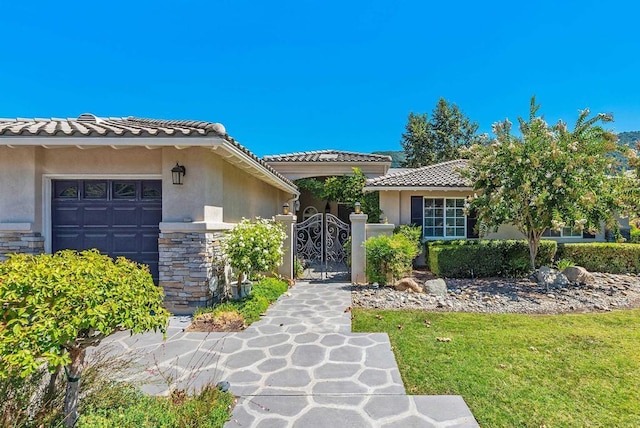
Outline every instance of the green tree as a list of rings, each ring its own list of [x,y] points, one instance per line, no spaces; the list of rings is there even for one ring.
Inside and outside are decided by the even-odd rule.
[[[64,367],[68,382],[64,402],[65,425],[71,427],[77,420],[78,396],[86,349],[99,344],[102,339],[117,331],[130,330],[135,333],[158,329],[164,332],[169,314],[163,307],[163,292],[155,285],[147,268],[123,258],[115,260],[94,250],[78,253],[67,250],[55,254],[31,255],[13,255],[0,264],[0,380],[18,373],[25,377],[46,363],[51,370],[57,373],[60,367]]]
[[[419,167],[450,160],[461,158],[461,149],[466,148],[475,143],[480,143],[483,137],[477,134],[478,124],[467,118],[457,105],[447,102],[444,98],[440,98],[431,114],[430,121],[426,113],[420,114],[410,113],[401,142],[406,159],[403,165],[407,167]]]
[[[600,228],[600,223],[604,222],[610,228],[617,232],[618,224],[615,215],[623,201],[617,193],[618,186],[611,176],[614,171],[609,153],[616,150],[616,136],[599,125],[613,120],[610,115],[601,114],[591,117],[588,109],[581,111],[572,132],[561,120],[551,127],[537,113],[539,109],[534,96],[531,101],[529,120],[518,119],[521,136],[513,136],[511,128],[512,124],[507,120],[494,124],[495,140],[489,145],[476,144],[470,148],[468,169],[461,172],[472,181],[476,193],[470,202],[470,209],[475,209],[482,231],[491,228],[495,230],[502,224],[513,224],[526,236],[529,246],[531,267],[535,269],[535,259],[543,232],[547,229],[558,230],[567,227],[581,231],[586,229],[593,233]]]
[[[315,178],[306,178],[297,180],[296,184],[300,189],[309,190],[317,199],[323,199],[352,205],[360,201],[363,212],[369,214],[368,222],[378,222],[380,219],[381,211],[379,207],[379,192],[362,193],[367,178],[359,168],[352,168],[353,175],[345,176],[333,176],[322,180]]]

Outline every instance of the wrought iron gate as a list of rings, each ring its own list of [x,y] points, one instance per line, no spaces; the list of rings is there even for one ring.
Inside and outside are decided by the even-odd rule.
[[[345,246],[350,236],[350,225],[342,221],[337,217],[331,214],[319,213],[296,225],[296,260],[303,265],[304,271],[303,277],[309,279],[325,279],[348,273],[347,260],[347,250]]]

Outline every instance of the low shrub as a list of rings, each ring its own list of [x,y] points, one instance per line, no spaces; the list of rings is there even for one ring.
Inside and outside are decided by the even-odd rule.
[[[522,276],[530,272],[529,250],[527,241],[523,240],[459,240],[457,241],[431,241],[426,243],[429,268],[436,275],[447,277],[479,277],[502,276]],[[549,240],[542,240],[540,244],[536,260],[536,266],[551,264],[557,249],[557,242]]]
[[[244,320],[245,324],[248,325],[260,319],[260,315],[266,311],[271,303],[275,301],[284,293],[288,290],[288,283],[278,278],[264,277],[253,284],[250,295],[236,301],[229,301],[210,307],[197,309],[194,314],[194,319],[203,314],[212,314],[215,316],[222,313],[235,312],[239,314]]]
[[[610,273],[640,273],[640,246],[635,244],[615,243],[576,243],[574,244],[560,244],[558,251],[559,257],[572,260],[576,265],[581,266],[590,271]]]
[[[630,227],[630,235],[629,242],[632,243],[636,244],[640,243],[640,228],[638,228],[635,222],[631,222]]]
[[[419,252],[419,247],[413,240],[403,233],[397,233],[391,236],[381,235],[367,239],[364,244],[366,255],[366,274],[370,282],[377,282],[384,285],[389,281],[410,274],[412,270],[412,263]]]

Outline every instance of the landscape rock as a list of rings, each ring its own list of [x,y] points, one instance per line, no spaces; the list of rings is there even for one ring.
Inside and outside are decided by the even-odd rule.
[[[411,290],[417,293],[421,293],[424,292],[422,288],[413,278],[407,277],[400,280],[395,283],[394,288],[399,291]]]
[[[399,291],[391,287],[383,287],[375,288],[370,285],[352,285],[352,300],[354,308],[405,309],[448,312],[519,313],[542,314],[551,314],[573,312],[594,312],[635,308],[640,307],[640,277],[633,275],[592,272],[594,284],[575,283],[568,288],[559,288],[551,292],[546,285],[538,284],[537,279],[519,278],[486,278],[464,279],[447,278],[446,283],[447,293],[444,297],[427,294],[409,294],[405,291]],[[414,275],[418,284],[434,277],[430,274],[415,270]]]
[[[562,273],[556,270],[546,266],[543,266],[538,270],[537,277],[538,284],[543,285],[541,286],[560,288],[565,287],[570,283],[566,276]]]
[[[437,279],[429,280],[425,281],[424,286],[424,292],[438,297],[445,298],[447,297],[447,284],[443,279],[439,278]]]
[[[595,277],[584,268],[579,266],[572,266],[565,268],[562,272],[567,278],[571,283],[589,284],[593,284],[595,281]]]

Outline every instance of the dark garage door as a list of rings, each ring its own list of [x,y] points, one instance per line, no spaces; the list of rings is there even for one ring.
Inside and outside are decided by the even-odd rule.
[[[57,180],[52,182],[52,252],[67,249],[83,250],[96,248],[101,252],[113,257],[122,256],[134,261],[148,265],[155,281],[158,282],[158,248],[159,226],[162,217],[161,180]]]

